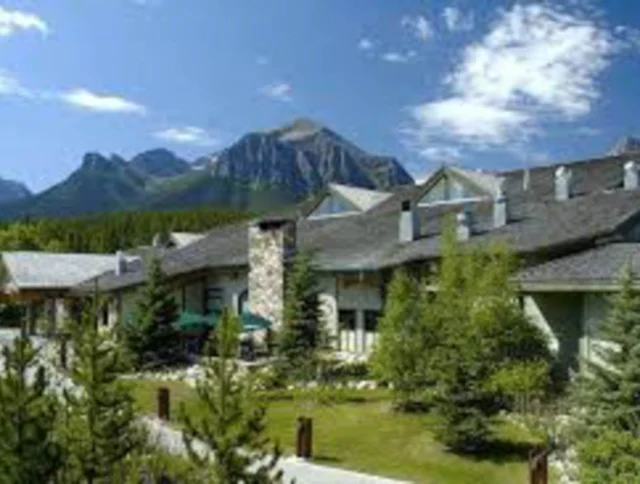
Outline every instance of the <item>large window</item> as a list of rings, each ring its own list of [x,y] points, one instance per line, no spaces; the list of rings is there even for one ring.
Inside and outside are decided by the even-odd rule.
[[[370,333],[374,333],[378,331],[378,323],[381,316],[381,312],[377,310],[364,310],[364,324],[365,332]]]
[[[453,201],[477,198],[482,195],[477,193],[461,182],[449,176],[444,176],[436,182],[422,198],[419,203],[421,205],[426,205],[440,203],[444,203]]]
[[[358,211],[356,207],[344,200],[334,195],[328,195],[311,214],[310,217],[315,217],[328,216]]]
[[[339,310],[339,327],[340,331],[356,331],[356,310]]]

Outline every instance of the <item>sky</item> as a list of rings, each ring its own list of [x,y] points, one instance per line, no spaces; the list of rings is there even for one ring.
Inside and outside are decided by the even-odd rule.
[[[396,156],[417,179],[447,162],[471,168],[498,169],[572,160],[604,154],[621,136],[640,135],[640,2],[621,0],[511,1],[467,0],[0,0],[0,177],[21,180],[37,192],[61,180],[77,168],[85,151],[131,156],[146,149],[164,146],[189,159],[220,150],[250,131],[268,129],[302,116],[317,120],[370,152]]]

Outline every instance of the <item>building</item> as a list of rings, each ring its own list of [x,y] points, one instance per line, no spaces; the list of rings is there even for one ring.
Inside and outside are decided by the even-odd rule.
[[[640,264],[640,193],[638,172],[640,165],[631,154],[499,173],[449,167],[438,169],[421,185],[400,187],[390,194],[334,184],[289,212],[241,224],[217,228],[190,244],[165,251],[160,259],[175,288],[175,296],[183,310],[203,314],[225,307],[256,313],[279,325],[282,318],[283,292],[290,256],[297,250],[311,250],[320,275],[324,316],[341,350],[366,354],[376,342],[377,324],[385,300],[385,288],[394,269],[402,265],[421,266],[438,262],[442,224],[446,216],[454,216],[459,240],[470,245],[504,241],[517,253],[524,267],[518,276],[523,307],[534,323],[546,330],[564,368],[577,370],[580,356],[591,356],[597,327],[607,313],[607,294],[617,289],[620,270],[626,263]],[[75,287],[77,293],[98,289],[112,298],[113,320],[130,320],[136,288],[145,281],[144,259],[135,259]]]

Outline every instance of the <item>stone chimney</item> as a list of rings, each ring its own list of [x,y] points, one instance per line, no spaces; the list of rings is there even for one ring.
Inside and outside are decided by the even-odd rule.
[[[471,236],[471,216],[467,211],[462,211],[456,214],[456,234],[458,241],[468,241]]]
[[[399,221],[399,241],[404,243],[413,241],[417,239],[420,231],[417,211],[410,200],[404,200],[401,205],[401,211]]]
[[[500,178],[497,187],[493,203],[493,224],[495,228],[504,227],[508,221],[508,212],[507,201],[504,186],[505,182],[505,178]]]
[[[561,166],[555,170],[555,196],[556,200],[561,201],[568,200],[571,196],[571,182],[572,174],[571,170],[563,166]]]
[[[120,251],[116,252],[115,274],[118,276],[125,274],[127,271],[127,261],[124,252]]]
[[[639,174],[638,176],[639,169],[638,164],[634,161],[630,160],[624,164],[624,181],[623,186],[625,190],[633,190],[638,188],[639,182]]]
[[[248,238],[249,262],[249,304],[251,312],[272,322],[275,330],[282,325],[285,287],[287,265],[291,260],[296,250],[296,224],[294,220],[284,219],[264,219],[250,224]]]

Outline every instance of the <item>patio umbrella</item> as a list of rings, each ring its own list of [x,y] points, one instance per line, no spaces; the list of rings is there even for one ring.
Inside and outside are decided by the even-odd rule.
[[[240,317],[244,332],[245,330],[250,332],[269,329],[271,326],[271,322],[265,318],[261,316],[248,312],[244,312]]]
[[[205,330],[214,328],[217,324],[220,314],[216,312],[213,312],[207,315],[204,315],[192,312],[188,312],[184,311],[180,316],[178,320],[174,323],[174,328],[184,331]]]

